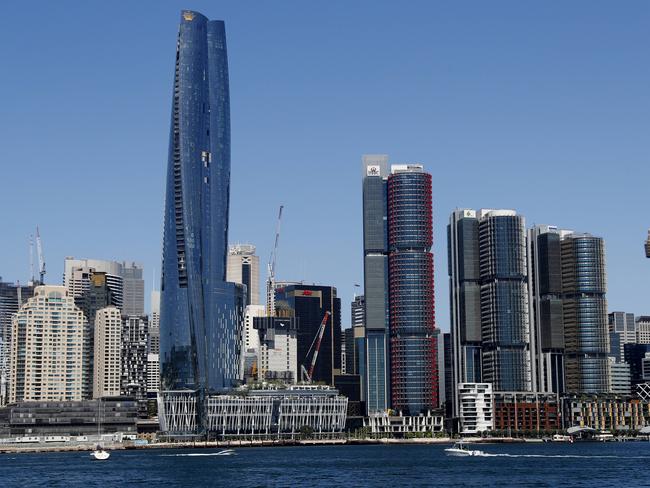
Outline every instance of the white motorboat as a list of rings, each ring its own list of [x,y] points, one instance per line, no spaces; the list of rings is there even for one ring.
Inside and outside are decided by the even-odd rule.
[[[552,442],[564,442],[573,443],[573,437],[568,435],[556,434],[554,434],[551,439]]]
[[[110,453],[102,448],[101,446],[97,446],[95,450],[91,453],[91,457],[96,460],[106,460],[110,457]]]
[[[482,456],[486,454],[483,451],[479,450],[472,450],[465,444],[461,442],[457,442],[451,447],[444,450],[447,455],[452,456]]]

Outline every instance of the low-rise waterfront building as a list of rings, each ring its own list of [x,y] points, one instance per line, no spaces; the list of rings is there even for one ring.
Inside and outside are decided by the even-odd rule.
[[[320,385],[293,385],[286,387],[267,387],[260,389],[241,388],[224,395],[211,395],[205,401],[205,423],[208,433],[223,437],[236,436],[274,437],[279,438],[294,437],[308,430],[315,435],[333,434],[342,432],[345,426],[348,399],[338,393],[337,389]],[[166,392],[158,397],[158,410],[162,431],[170,435],[185,435],[195,432],[197,423],[196,397],[187,391]]]
[[[71,436],[92,435],[117,432],[130,433],[136,433],[137,409],[137,402],[131,399],[119,398],[106,398],[99,400],[19,402],[0,409],[0,430],[4,435],[15,436],[29,436],[50,435]]]
[[[650,424],[650,402],[626,396],[606,395],[583,396],[572,396],[564,398],[563,408],[564,412],[564,424],[565,428],[577,426],[592,428],[598,430],[608,430],[613,432],[617,430],[638,430]]]
[[[392,415],[387,412],[371,414],[364,419],[364,427],[370,428],[370,433],[377,436],[396,436],[400,437],[406,434],[427,434],[431,435],[444,432],[444,416],[442,412],[435,412],[431,411],[426,414],[414,416],[402,415],[401,413],[397,415]]]
[[[494,429],[511,432],[530,431],[544,431],[557,430],[561,428],[561,410],[557,395],[552,393],[524,392],[494,392]]]

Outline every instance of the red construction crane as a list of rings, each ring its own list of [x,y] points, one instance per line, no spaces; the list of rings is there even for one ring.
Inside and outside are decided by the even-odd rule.
[[[316,345],[312,359],[310,367],[308,373],[303,364],[301,368],[304,382],[305,376],[308,383],[312,383],[312,378],[320,347],[323,336],[326,328],[327,322],[331,314],[329,311],[326,311],[318,330],[318,331],[307,353],[306,358],[308,357],[314,344]]]

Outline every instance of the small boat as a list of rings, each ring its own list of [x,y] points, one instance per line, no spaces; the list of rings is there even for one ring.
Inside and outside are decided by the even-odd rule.
[[[481,456],[485,454],[482,450],[472,450],[465,444],[461,442],[456,442],[451,448],[447,448],[444,450],[447,455],[452,456]]]
[[[105,460],[109,458],[110,457],[110,453],[102,448],[102,447],[98,445],[92,453],[90,454],[93,459],[98,460]]]
[[[573,437],[568,435],[554,434],[551,440],[553,442],[565,442],[572,443],[573,441]]]

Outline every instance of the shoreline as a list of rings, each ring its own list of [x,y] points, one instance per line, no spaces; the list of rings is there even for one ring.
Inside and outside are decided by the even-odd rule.
[[[329,446],[370,445],[429,445],[452,444],[459,441],[459,439],[445,438],[423,438],[401,439],[392,438],[370,439],[305,439],[299,440],[293,439],[209,441],[162,442],[147,444],[119,443],[104,443],[104,447],[109,451],[132,450],[185,449],[237,448],[264,447]],[[97,443],[89,443],[69,445],[45,445],[41,444],[28,446],[6,445],[0,445],[0,456],[8,454],[60,452],[88,452],[93,451]],[[543,440],[538,438],[464,438],[464,442],[475,444],[508,444],[512,443],[523,444],[536,444],[547,443]],[[632,442],[648,442],[648,439],[636,438],[630,438],[623,441],[614,440],[607,443]],[[588,442],[603,442],[601,441],[577,441],[577,443]]]

